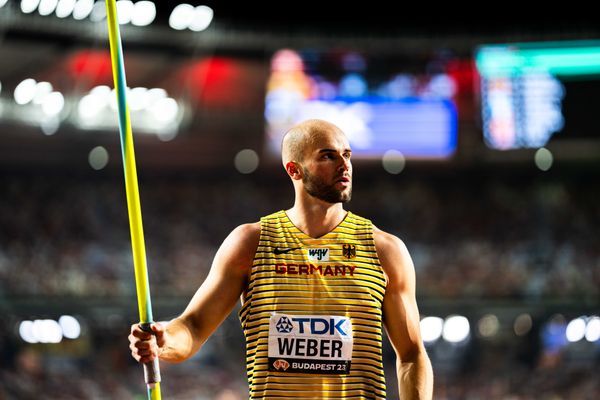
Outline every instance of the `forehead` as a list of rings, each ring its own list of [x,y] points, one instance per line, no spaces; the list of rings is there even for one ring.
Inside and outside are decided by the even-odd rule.
[[[328,130],[330,131],[319,132],[313,135],[308,143],[309,151],[319,151],[323,149],[329,149],[341,151],[348,150],[350,149],[350,145],[346,136],[342,132],[335,130]]]

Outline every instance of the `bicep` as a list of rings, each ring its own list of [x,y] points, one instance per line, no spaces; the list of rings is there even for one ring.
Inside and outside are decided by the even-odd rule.
[[[248,271],[252,263],[258,241],[254,231],[250,232],[242,226],[233,231],[222,244],[216,254],[209,273],[206,279],[197,291],[181,316],[180,316],[203,343],[230,313],[246,287]]]
[[[408,251],[403,243],[397,237],[392,237],[387,242],[382,255],[380,259],[388,280],[383,305],[383,318],[386,331],[398,357],[403,361],[407,361],[413,358],[419,351],[422,345],[420,330],[420,321],[415,292],[415,275],[414,266]]]

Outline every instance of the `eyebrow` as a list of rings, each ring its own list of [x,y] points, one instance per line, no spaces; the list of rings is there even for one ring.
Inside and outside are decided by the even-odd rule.
[[[335,149],[323,148],[325,149],[321,149],[320,148],[319,153],[333,152],[337,152],[337,150]],[[348,148],[341,151],[344,153],[352,153],[352,150]]]

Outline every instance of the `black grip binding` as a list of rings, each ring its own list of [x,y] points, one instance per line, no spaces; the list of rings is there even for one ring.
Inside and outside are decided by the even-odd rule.
[[[147,385],[152,385],[161,381],[160,371],[159,364],[159,359],[155,358],[153,361],[143,364],[144,374],[144,378]],[[151,323],[140,323],[139,325],[142,330],[146,332],[153,333],[151,327]]]

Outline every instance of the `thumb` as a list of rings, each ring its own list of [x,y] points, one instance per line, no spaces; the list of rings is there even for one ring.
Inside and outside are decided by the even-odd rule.
[[[164,333],[164,326],[159,322],[153,322],[150,326],[150,327],[155,334],[160,334]]]
[[[156,323],[152,323],[150,327],[156,338],[158,346],[161,347],[163,346],[165,341],[164,339],[165,327],[159,322],[154,322]]]

